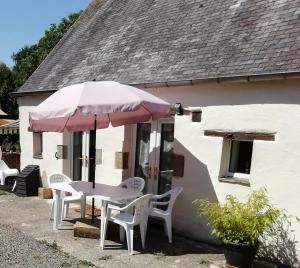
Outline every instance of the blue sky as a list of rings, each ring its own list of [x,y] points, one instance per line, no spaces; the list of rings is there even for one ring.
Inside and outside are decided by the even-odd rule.
[[[84,9],[92,0],[3,0],[0,4],[0,62],[6,63],[10,68],[13,64],[11,57],[14,51],[16,52],[25,45],[31,45],[38,41],[42,37],[45,30],[53,23],[59,23],[60,20],[71,13]]]

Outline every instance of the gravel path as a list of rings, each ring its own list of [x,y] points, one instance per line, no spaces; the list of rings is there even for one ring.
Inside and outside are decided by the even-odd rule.
[[[77,259],[62,251],[60,249],[55,242],[51,243],[51,244],[44,241],[38,241],[9,226],[0,224],[0,267],[7,268],[13,267],[16,268],[20,267],[24,268],[35,267],[50,268],[63,267],[61,268],[72,267],[76,268],[83,267],[95,267],[92,263]]]

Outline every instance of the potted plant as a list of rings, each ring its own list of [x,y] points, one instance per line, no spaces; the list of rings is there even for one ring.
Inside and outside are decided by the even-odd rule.
[[[199,207],[198,214],[207,218],[211,228],[211,235],[221,240],[224,245],[225,250],[224,254],[226,259],[227,267],[239,267],[246,268],[251,267],[259,245],[259,239],[263,233],[273,225],[282,214],[280,210],[271,205],[264,189],[252,192],[245,204],[241,202],[235,197],[229,194],[226,198],[225,204],[214,203],[204,199],[195,200],[194,203]]]

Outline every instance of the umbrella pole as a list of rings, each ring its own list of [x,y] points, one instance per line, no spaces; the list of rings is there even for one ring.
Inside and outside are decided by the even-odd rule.
[[[96,165],[96,149],[93,149],[95,153],[94,152],[93,158],[94,158],[92,162],[93,162],[94,176],[93,175],[92,180],[93,188],[95,188],[95,181]],[[92,221],[91,219],[92,224],[94,223],[95,213],[95,198],[92,198]],[[97,127],[96,114],[94,117],[94,143],[96,147],[96,131]]]

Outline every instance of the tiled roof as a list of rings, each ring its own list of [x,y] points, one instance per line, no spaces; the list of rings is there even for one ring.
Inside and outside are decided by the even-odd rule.
[[[90,80],[113,80],[128,84],[148,83],[213,78],[217,77],[296,72],[300,71],[300,1],[290,0],[109,0],[94,0],[91,4],[47,58],[19,91],[24,92],[56,90],[63,86]]]

